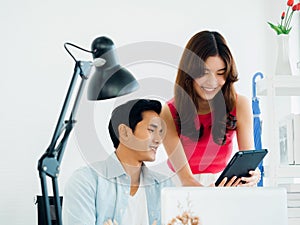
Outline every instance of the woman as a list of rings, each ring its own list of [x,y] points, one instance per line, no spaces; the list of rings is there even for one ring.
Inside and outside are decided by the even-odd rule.
[[[239,150],[246,150],[253,149],[253,136],[252,113],[248,99],[241,95],[237,94],[234,88],[234,84],[238,79],[235,62],[224,38],[218,32],[210,31],[203,31],[194,35],[189,41],[183,53],[178,70],[174,92],[174,98],[168,101],[162,111],[161,116],[165,121],[167,125],[167,134],[163,142],[169,158],[168,165],[177,173],[183,186],[203,186],[203,181],[208,185],[213,186],[214,182],[218,175],[225,167],[232,154],[234,136],[236,135]],[[260,172],[258,169],[254,171],[250,171],[250,177],[244,177],[240,179],[232,178],[225,186],[252,186],[256,185],[260,178]],[[218,186],[224,186],[227,180],[225,180]],[[196,174],[200,174],[200,178],[197,178]],[[205,182],[206,178],[210,182]]]

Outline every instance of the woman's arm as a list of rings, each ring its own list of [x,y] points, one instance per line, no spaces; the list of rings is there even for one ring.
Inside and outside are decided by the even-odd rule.
[[[162,109],[162,111],[160,115],[163,120],[165,121],[166,125],[166,135],[163,141],[163,144],[169,158],[173,166],[173,167],[177,174],[183,186],[203,186],[194,178],[186,157],[184,150],[177,132],[175,124],[168,106],[164,105]]]
[[[237,141],[239,149],[240,150],[247,150],[254,149],[253,127],[253,118],[251,106],[250,102],[245,96],[239,95],[238,94],[236,105],[237,128]]]
[[[237,100],[236,106],[237,126],[237,139],[239,150],[249,150],[254,149],[254,144],[253,123],[253,117],[251,105],[249,100],[244,96],[238,95]],[[255,186],[259,181],[261,177],[261,174],[259,169],[258,168],[254,171],[249,171],[250,177],[243,177],[241,180],[245,182],[244,184],[240,184],[240,186]]]

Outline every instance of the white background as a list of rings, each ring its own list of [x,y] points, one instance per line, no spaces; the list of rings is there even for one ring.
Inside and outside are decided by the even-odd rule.
[[[204,29],[219,31],[226,38],[236,60],[240,79],[236,86],[238,92],[251,98],[252,88],[252,76],[259,71],[270,77],[274,72],[276,57],[276,33],[268,26],[267,21],[277,23],[285,6],[285,0],[256,0],[248,1],[226,0],[205,1],[197,0],[176,1],[166,0],[139,1],[63,0],[42,0],[6,1],[2,0],[0,10],[1,39],[0,44],[1,75],[0,88],[1,107],[0,112],[0,144],[1,156],[0,171],[1,175],[0,198],[0,224],[37,224],[36,206],[34,204],[34,197],[41,193],[37,168],[37,161],[45,151],[51,139],[73,70],[74,63],[62,46],[66,42],[71,42],[85,48],[89,49],[92,42],[96,37],[105,35],[113,40],[117,48],[138,42],[151,41],[165,42],[182,48],[193,34]],[[85,155],[81,155],[76,139],[71,135],[62,164],[62,171],[59,179],[61,195],[65,182],[75,168],[86,164]],[[173,81],[175,77],[175,69],[167,66],[140,63],[131,67],[137,79],[141,80],[150,77]],[[107,116],[115,102],[99,102],[95,107],[95,125],[97,132],[101,137],[101,143],[111,149],[111,144],[107,140]],[[300,73],[296,69],[296,63],[299,59],[298,25],[291,32],[291,49],[293,72]],[[91,55],[74,51],[79,60],[92,60]],[[84,118],[80,117],[80,122],[85,123]],[[294,20],[300,18],[295,16]]]

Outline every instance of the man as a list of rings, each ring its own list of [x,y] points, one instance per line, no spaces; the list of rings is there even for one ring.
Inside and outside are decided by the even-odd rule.
[[[96,225],[111,224],[111,221],[116,221],[115,224],[124,225],[137,225],[161,224],[160,211],[160,193],[162,188],[166,186],[172,186],[171,180],[162,175],[150,170],[145,166],[144,161],[154,161],[157,149],[161,143],[165,131],[165,127],[159,116],[161,109],[161,103],[155,100],[141,99],[136,99],[119,106],[113,110],[109,124],[109,132],[116,151],[104,161],[98,162],[89,167],[85,167],[78,170],[73,174],[66,186],[64,199],[63,212],[64,225],[73,225],[77,224],[92,225]]]

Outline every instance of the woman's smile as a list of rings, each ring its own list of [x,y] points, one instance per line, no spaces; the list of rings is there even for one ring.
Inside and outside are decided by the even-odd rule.
[[[207,92],[215,92],[213,91],[217,90],[218,87],[211,87],[201,86],[202,89]]]

